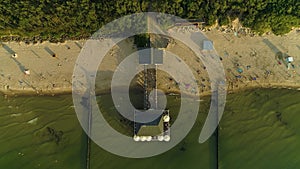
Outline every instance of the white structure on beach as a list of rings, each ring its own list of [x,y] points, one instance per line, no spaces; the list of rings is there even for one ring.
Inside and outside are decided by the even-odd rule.
[[[213,50],[213,42],[209,40],[204,40],[203,43],[203,50],[205,50],[209,51]]]
[[[25,69],[24,71],[25,75],[30,75],[30,70],[29,69]]]

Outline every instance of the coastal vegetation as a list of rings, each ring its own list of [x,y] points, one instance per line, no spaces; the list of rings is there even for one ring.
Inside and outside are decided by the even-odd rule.
[[[56,41],[63,41],[67,39],[80,39],[88,37],[102,26],[107,23],[122,16],[138,12],[153,11],[167,13],[190,19],[198,19],[203,21],[208,26],[215,24],[216,20],[220,25],[228,25],[232,19],[239,18],[244,27],[249,27],[254,31],[260,33],[271,31],[277,35],[282,35],[289,32],[292,27],[296,27],[300,25],[300,1],[296,0],[249,0],[245,1],[241,0],[164,0],[117,0],[113,1],[101,0],[68,0],[64,1],[60,0],[20,1],[3,0],[0,5],[0,35],[3,41],[15,40],[30,41],[36,42],[45,40]]]

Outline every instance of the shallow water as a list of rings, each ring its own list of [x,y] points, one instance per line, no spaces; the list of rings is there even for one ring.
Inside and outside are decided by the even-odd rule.
[[[132,159],[121,157],[111,154],[100,148],[96,144],[92,144],[91,157],[91,169],[105,168],[106,169],[139,169],[143,168],[162,169],[193,169],[197,168],[212,169],[216,168],[217,163],[216,159],[216,139],[213,137],[208,141],[203,144],[198,144],[198,138],[205,119],[207,115],[206,111],[209,107],[209,102],[201,102],[199,114],[196,122],[193,128],[186,138],[180,143],[172,149],[160,155],[148,158],[138,159]],[[167,107],[170,111],[170,116],[172,117],[176,116],[177,111],[176,110],[180,108],[180,100],[175,98],[177,96],[167,96],[168,102]],[[110,96],[102,96],[99,100],[99,102],[105,102],[105,105],[109,107],[113,107],[113,104],[111,100]],[[110,122],[111,126],[116,126],[124,129],[126,127],[119,127],[124,124],[118,122],[118,120],[114,119],[106,119]],[[110,109],[109,113],[116,112],[115,109]],[[108,114],[108,112],[103,111],[104,114]],[[133,130],[128,128],[124,130]]]
[[[300,92],[286,89],[259,89],[251,92],[249,91],[237,94],[231,95],[227,98],[227,104],[226,111],[220,125],[219,138],[219,164],[221,169],[233,169],[237,168],[250,169],[254,168],[261,169],[265,169],[269,168],[276,169],[294,169],[299,168],[300,164]]]
[[[131,169],[140,168],[167,169],[192,169],[196,168],[213,169],[217,167],[216,149],[218,145],[218,166],[222,169],[250,169],[254,168],[263,169],[267,168],[278,169],[296,169],[300,164],[300,92],[286,89],[257,89],[250,91],[245,91],[241,93],[228,95],[225,111],[219,129],[218,144],[215,136],[203,144],[197,142],[199,134],[207,114],[209,103],[207,98],[200,98],[206,100],[201,103],[199,116],[192,130],[182,142],[167,152],[158,156],[144,159],[130,159],[117,156],[109,153],[92,143],[90,165],[92,169],[102,168],[107,169]],[[70,94],[52,97],[11,97],[6,99],[0,95],[0,144],[0,168],[19,169],[32,169],[37,168],[50,169],[70,168],[74,169],[85,168],[86,164],[86,138],[77,120]],[[121,132],[128,135],[132,132],[128,122],[120,122],[120,116],[117,116],[108,95],[98,97],[100,107],[106,111],[102,113],[107,115],[107,120]],[[172,113],[178,108],[178,100],[174,96],[169,98],[168,106]]]
[[[85,137],[75,115],[74,110],[72,107],[72,101],[70,96],[42,97],[22,97],[5,99],[1,95],[0,102],[0,157],[0,168],[15,169],[30,169],[39,168],[48,169],[46,168],[64,169],[68,168],[77,169],[83,168],[85,161],[82,155],[85,151]]]

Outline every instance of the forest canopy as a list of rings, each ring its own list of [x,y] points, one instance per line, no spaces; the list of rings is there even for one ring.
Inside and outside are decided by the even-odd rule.
[[[281,35],[289,32],[292,27],[299,27],[300,23],[300,0],[112,0],[38,0],[23,0],[19,1],[15,0],[2,0],[0,4],[0,35],[2,38],[8,36],[16,36],[22,39],[27,38],[36,38],[44,40],[51,40],[77,39],[89,37],[92,33],[96,31],[103,25],[113,20],[125,15],[140,12],[150,11],[161,12],[175,15],[187,19],[195,19],[202,20],[207,26],[214,24],[217,20],[220,25],[227,25],[231,19],[239,18],[243,26],[251,28],[253,31],[261,33],[271,31],[277,35]]]

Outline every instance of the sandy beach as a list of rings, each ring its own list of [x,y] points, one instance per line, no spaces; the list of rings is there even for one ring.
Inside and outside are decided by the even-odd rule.
[[[299,31],[293,30],[289,34],[282,36],[276,36],[272,34],[260,36],[253,36],[238,34],[237,36],[232,33],[225,33],[213,28],[211,31],[201,32],[213,41],[214,47],[218,53],[225,69],[227,83],[229,92],[247,88],[260,87],[289,87],[296,88],[300,87],[300,35]],[[47,42],[28,45],[22,42],[11,42],[1,43],[0,52],[0,91],[6,94],[44,94],[71,93],[73,69],[77,58],[86,41],[67,41],[64,43],[51,43]],[[137,51],[132,39],[127,39],[116,46],[108,53],[99,67],[100,76],[97,75],[96,81],[102,81],[101,85],[96,82],[96,88],[99,92],[108,91],[110,88],[110,82],[113,72],[119,63],[127,56],[131,53]],[[189,65],[196,78],[201,95],[209,94],[210,90],[210,81],[204,65],[197,59],[192,51],[180,42],[175,42],[168,45],[165,50],[169,51],[177,55]],[[170,93],[179,91],[173,79],[164,73],[158,73],[158,88]],[[288,69],[283,61],[276,59],[279,54],[283,56],[291,56],[293,59]]]

